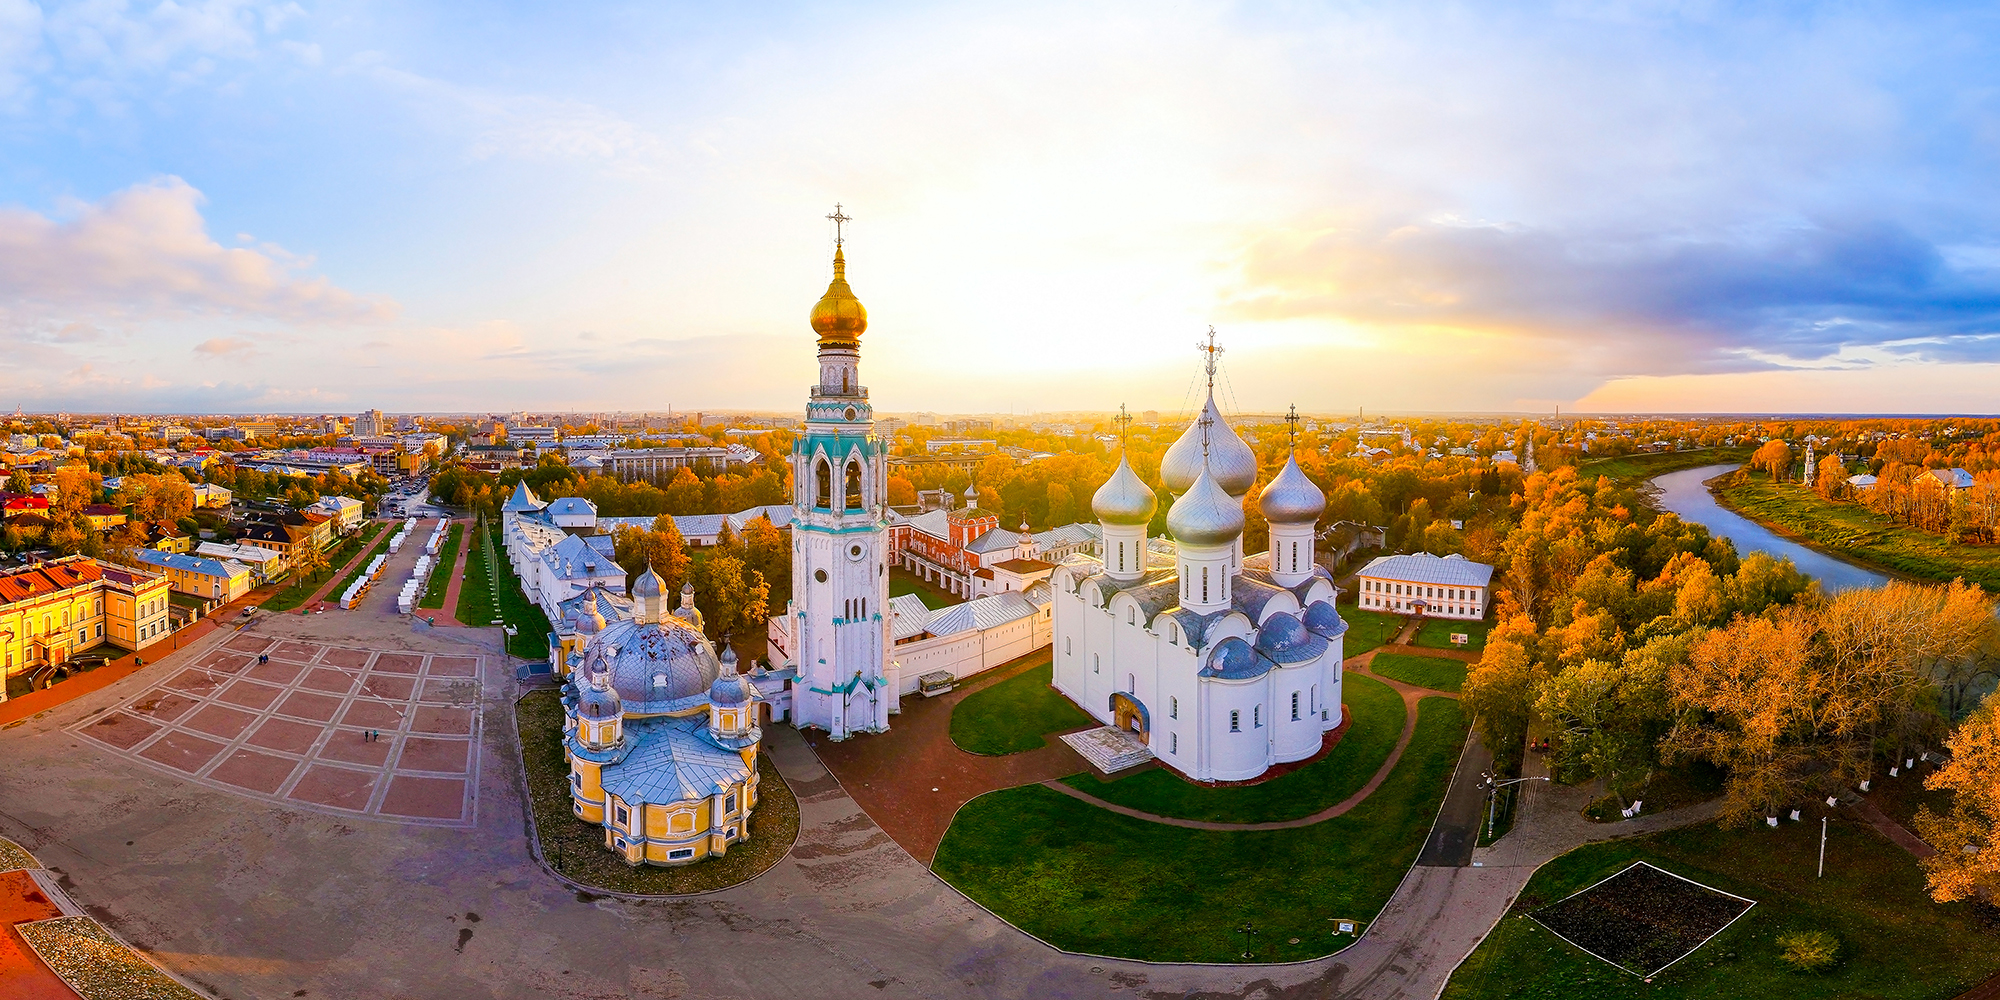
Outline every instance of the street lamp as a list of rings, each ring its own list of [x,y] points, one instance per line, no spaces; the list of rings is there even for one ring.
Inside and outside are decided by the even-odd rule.
[[[1486,836],[1489,841],[1492,837],[1496,819],[1497,792],[1500,788],[1527,781],[1550,781],[1548,776],[1534,776],[1503,780],[1497,780],[1497,775],[1491,772],[1482,772],[1482,778],[1489,795],[1489,818]]]
[[[1236,931],[1245,936],[1245,950],[1241,953],[1241,957],[1246,960],[1253,957],[1252,938],[1259,932],[1246,920]]]

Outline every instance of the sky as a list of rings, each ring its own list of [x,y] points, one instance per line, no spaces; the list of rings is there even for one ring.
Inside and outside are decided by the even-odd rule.
[[[1226,410],[1674,412],[2000,413],[2000,10],[1989,4],[849,4],[569,4],[0,0],[0,410],[231,412],[799,409],[816,372],[807,313],[829,280],[835,203],[847,211],[848,278],[871,314],[861,369],[879,411],[998,412],[1190,408],[1199,392],[1197,342],[1212,325],[1227,352],[1219,394]]]

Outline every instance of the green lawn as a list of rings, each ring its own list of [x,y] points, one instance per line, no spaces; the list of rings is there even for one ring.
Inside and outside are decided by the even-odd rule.
[[[1513,910],[1457,971],[1443,996],[1448,1000],[1500,1000],[1504,998],[1722,998],[1807,1000],[1841,997],[1948,1000],[2000,969],[2000,938],[1983,927],[1967,904],[1935,905],[1923,891],[1924,879],[1914,859],[1865,826],[1841,820],[1830,826],[1824,879],[1814,877],[1821,828],[1811,821],[1729,831],[1708,825],[1583,847],[1564,855],[1537,872]],[[1570,946],[1522,914],[1614,874],[1637,859],[1758,902],[1729,928],[1648,984]],[[1841,938],[1843,960],[1829,971],[1815,975],[1790,972],[1779,963],[1775,936],[1792,930],[1826,930]]]
[[[1679,452],[1635,454],[1610,458],[1586,460],[1578,466],[1579,479],[1592,481],[1601,476],[1627,481],[1647,479],[1670,472],[1709,465],[1745,461],[1750,453],[1748,448],[1708,448]]]
[[[1456,621],[1440,619],[1426,619],[1420,626],[1414,638],[1414,645],[1437,649],[1462,649],[1475,652],[1483,650],[1490,624],[1484,621]],[[1467,635],[1469,641],[1463,646],[1456,646],[1450,641],[1454,633]]]
[[[265,611],[286,611],[298,608],[331,576],[342,569],[381,529],[382,525],[376,522],[367,522],[371,525],[326,553],[326,568],[309,578],[300,579],[295,571],[292,576],[292,582],[260,605]]]
[[[438,556],[438,560],[431,570],[424,595],[419,602],[418,607],[438,609],[443,608],[463,529],[461,525],[452,522]]]
[[[977,797],[961,809],[940,845],[933,868],[941,878],[1003,918],[1062,949],[1151,961],[1222,962],[1289,962],[1323,956],[1352,941],[1333,934],[1335,917],[1371,921],[1388,900],[1424,842],[1466,732],[1457,705],[1446,698],[1422,701],[1416,735],[1392,778],[1362,805],[1342,816],[1303,829],[1263,832],[1192,831],[1117,815],[1034,784]],[[1245,960],[1246,937],[1236,931],[1247,922],[1255,931]]]
[[[1456,693],[1460,691],[1466,678],[1468,665],[1462,661],[1447,658],[1395,653],[1379,653],[1369,662],[1368,669],[1373,673],[1425,688]]]
[[[1376,648],[1395,639],[1404,626],[1405,620],[1401,615],[1361,609],[1353,606],[1338,607],[1338,612],[1350,627],[1344,637],[1343,652],[1344,656],[1353,656]]]
[[[1920,578],[1945,582],[1959,577],[1993,591],[2000,591],[2000,545],[1968,545],[1897,523],[1858,504],[1824,499],[1811,490],[1796,483],[1771,483],[1763,474],[1753,474],[1747,482],[1727,486],[1716,493],[1721,504],[1765,525],[1851,560]]]
[[[1107,781],[1092,772],[1065,778],[1065,783],[1106,801],[1160,815],[1199,820],[1227,822],[1282,821],[1306,816],[1353,796],[1376,772],[1392,751],[1406,719],[1401,698],[1384,683],[1349,671],[1343,679],[1343,699],[1350,716],[1350,726],[1338,744],[1324,757],[1296,771],[1255,785],[1210,787],[1195,784],[1158,767]],[[1162,720],[1155,720],[1156,733]]]
[[[466,626],[485,626],[500,616],[493,596],[492,579],[488,568],[487,553],[489,533],[482,529],[476,529],[469,542],[463,581],[454,615],[457,621]]]
[[[889,596],[894,597],[909,594],[916,594],[926,607],[934,611],[961,603],[962,599],[923,580],[905,570],[891,569],[889,573]]]
[[[548,656],[548,635],[551,625],[540,607],[526,598],[518,579],[501,549],[497,526],[489,525],[488,536],[493,547],[489,579],[497,580],[497,591],[501,616],[517,633],[508,638],[508,651],[511,655],[532,660],[542,660]]]
[[[962,750],[981,755],[1004,755],[1037,749],[1046,745],[1045,734],[1082,727],[1093,720],[1052,687],[1052,661],[967,696],[953,708],[950,724],[950,738]]]

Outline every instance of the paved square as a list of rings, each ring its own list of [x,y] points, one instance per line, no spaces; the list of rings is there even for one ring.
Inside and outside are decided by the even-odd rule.
[[[374,650],[244,634],[110,711],[71,727],[71,731],[117,753],[214,788],[305,809],[424,825],[473,826],[479,759],[479,657]]]

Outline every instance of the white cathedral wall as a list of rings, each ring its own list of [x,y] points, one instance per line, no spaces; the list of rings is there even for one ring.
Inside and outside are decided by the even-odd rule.
[[[1207,695],[1204,728],[1206,732],[1204,778],[1223,781],[1247,780],[1260,774],[1267,768],[1271,718],[1259,712],[1265,705],[1270,684],[1268,676],[1236,681],[1209,678],[1201,683]],[[1239,729],[1231,730],[1231,712],[1238,712]]]

